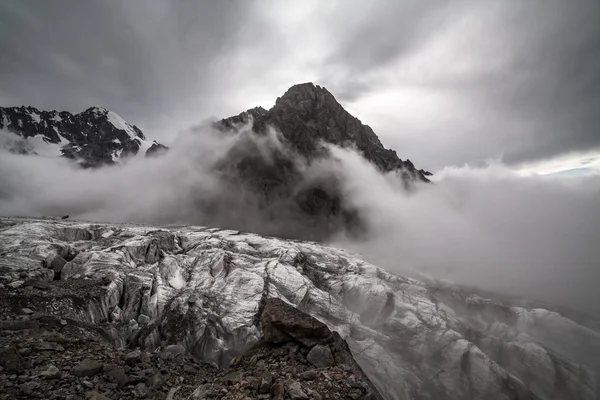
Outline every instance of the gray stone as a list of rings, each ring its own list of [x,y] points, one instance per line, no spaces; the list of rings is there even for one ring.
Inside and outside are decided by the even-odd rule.
[[[259,393],[262,394],[268,394],[270,391],[271,387],[273,383],[273,379],[272,375],[269,373],[262,376],[261,376],[260,380]]]
[[[153,389],[160,389],[166,382],[171,376],[171,374],[167,371],[163,372],[157,372],[146,381],[146,385]]]
[[[84,360],[71,369],[71,373],[78,377],[91,377],[100,373],[103,369],[103,365],[89,358]]]
[[[37,382],[33,381],[29,381],[21,384],[18,386],[21,391],[27,395],[31,396],[33,392],[34,391],[41,385]]]
[[[42,341],[41,341],[33,343],[33,348],[39,351],[64,351],[64,347],[58,343],[52,342]]]
[[[150,390],[146,385],[145,383],[139,383],[135,386],[134,391],[135,395],[139,398],[144,398],[149,395],[150,391]]]
[[[271,390],[271,395],[273,400],[284,400],[285,390],[285,386],[284,381],[277,381],[272,385]]]
[[[91,389],[94,387],[94,384],[91,382],[87,380],[82,380],[81,383],[82,386],[86,388]]]
[[[34,311],[29,308],[23,308],[21,311],[23,314],[30,315],[34,313]]]
[[[14,289],[21,287],[24,283],[25,282],[21,280],[17,280],[12,282],[7,285],[8,286]]]
[[[111,400],[110,398],[96,391],[90,391],[86,393],[86,400]]]
[[[128,365],[132,366],[140,362],[141,360],[141,351],[138,349],[135,350],[130,352],[125,355],[125,361]]]
[[[60,378],[62,374],[60,370],[55,366],[54,365],[50,365],[46,370],[40,373],[41,376],[47,379],[55,379]]]
[[[318,392],[309,388],[306,388],[305,391],[308,396],[313,400],[321,400],[324,398]]]
[[[309,370],[300,374],[300,377],[304,380],[312,380],[316,379],[317,375],[317,371],[315,370]]]
[[[178,345],[169,345],[165,347],[164,351],[175,356],[182,355],[184,354],[186,350],[184,346]]]
[[[305,392],[303,391],[300,383],[296,381],[295,381],[287,385],[287,391],[288,397],[292,400],[308,400],[309,398]]]
[[[241,381],[243,377],[243,375],[242,371],[234,371],[229,373],[222,378],[223,380],[226,384],[232,385]]]
[[[117,387],[120,388],[127,384],[130,380],[128,376],[122,368],[117,365],[113,364],[108,364],[103,366],[104,375],[109,382],[117,384]]]
[[[50,265],[50,268],[54,271],[54,275],[55,279],[56,279],[60,278],[62,271],[64,267],[67,262],[64,258],[60,256],[56,256],[52,261]]]
[[[142,325],[145,325],[149,323],[151,319],[150,318],[150,317],[144,314],[140,314],[137,319],[137,322]]]
[[[21,355],[17,351],[14,347],[5,347],[0,349],[0,364],[6,372],[11,373],[22,373],[25,369],[25,361]]]
[[[315,345],[309,352],[307,356],[307,360],[317,368],[323,368],[328,367],[334,365],[335,362],[329,346],[325,345]]]

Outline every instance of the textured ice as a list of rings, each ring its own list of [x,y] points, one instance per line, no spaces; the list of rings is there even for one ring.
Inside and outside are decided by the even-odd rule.
[[[123,342],[151,347],[180,342],[201,359],[219,365],[226,365],[232,357],[258,340],[260,333],[257,317],[264,297],[278,297],[321,320],[346,339],[357,361],[385,397],[395,399],[597,399],[600,343],[597,321],[587,324],[551,310],[521,307],[431,280],[424,282],[389,273],[348,252],[312,243],[286,240],[233,231],[198,227],[162,227],[94,224],[58,221],[0,219],[0,279],[16,280],[22,272],[38,279],[52,279],[52,275],[40,262],[68,249],[77,254],[63,269],[61,280],[84,279],[96,282],[111,281],[102,288],[104,294],[86,309],[69,311],[71,317],[93,322],[123,322]],[[140,313],[150,316],[151,322],[141,331],[126,322],[137,319]]]

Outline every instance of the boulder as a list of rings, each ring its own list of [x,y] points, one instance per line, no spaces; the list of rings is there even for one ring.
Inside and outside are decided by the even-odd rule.
[[[310,351],[307,356],[307,360],[317,368],[322,368],[334,365],[335,363],[334,358],[330,349],[328,345],[315,345]]]
[[[84,360],[71,369],[71,373],[78,377],[91,377],[96,375],[103,370],[103,365],[89,358]]]
[[[271,298],[266,301],[261,318],[261,325],[265,341],[273,343],[283,343],[292,340],[296,341],[308,347],[311,347],[330,337],[331,332],[327,326],[313,317],[301,311],[278,298]]]
[[[11,373],[18,374],[22,373],[25,369],[25,361],[21,355],[17,351],[14,347],[5,347],[0,349],[0,364],[6,372]]]

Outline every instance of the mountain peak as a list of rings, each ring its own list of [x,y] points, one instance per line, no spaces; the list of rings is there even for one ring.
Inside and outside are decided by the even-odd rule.
[[[92,114],[96,116],[104,116],[108,114],[109,112],[109,110],[103,107],[94,106],[85,110],[82,114]]]
[[[305,82],[307,83],[296,84],[289,88],[277,101],[289,101],[294,102],[311,101],[315,101],[319,98],[327,99],[328,101],[339,105],[332,94],[324,87],[315,84],[311,82]]]
[[[28,154],[33,154],[61,156],[74,160],[80,165],[86,167],[95,167],[114,164],[121,158],[139,154],[144,155],[158,154],[167,148],[157,142],[148,141],[141,130],[136,126],[129,123],[117,114],[103,107],[91,107],[77,114],[72,114],[65,111],[41,111],[31,106],[20,106],[18,107],[0,107],[0,128],[16,134],[15,140],[10,142],[23,142],[32,146],[20,146],[15,150],[13,145],[6,146],[10,151]],[[33,147],[32,151],[21,151],[20,149]]]
[[[262,108],[254,108],[233,117],[221,120],[219,124],[222,129],[228,129],[243,123],[248,123],[252,117],[253,131],[264,132],[268,125],[279,130],[295,149],[302,155],[309,159],[323,153],[322,142],[342,147],[354,148],[383,172],[398,170],[402,172],[405,181],[428,181],[426,171],[416,169],[411,162],[402,161],[393,150],[386,149],[372,129],[346,111],[342,106],[326,88],[310,82],[305,82],[291,87],[277,100],[274,107],[267,112]]]

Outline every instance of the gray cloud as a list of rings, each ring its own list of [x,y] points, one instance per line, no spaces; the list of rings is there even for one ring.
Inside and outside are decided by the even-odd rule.
[[[332,148],[336,160],[324,160],[302,171],[305,177],[334,176],[340,181],[347,202],[358,210],[368,229],[368,235],[360,239],[336,238],[334,244],[363,254],[376,265],[404,274],[425,274],[482,289],[568,307],[595,315],[600,312],[598,227],[600,223],[600,214],[596,212],[600,190],[600,176],[577,178],[519,177],[502,167],[449,169],[440,174],[435,185],[424,185],[407,195],[398,176],[382,175],[356,153]],[[230,136],[204,128],[198,128],[178,138],[164,158],[135,159],[125,165],[92,171],[72,168],[64,159],[16,155],[0,152],[0,215],[57,216],[68,214],[73,218],[101,221],[208,225],[257,232],[297,235],[307,215],[290,214],[273,202],[266,204],[261,194],[235,184],[213,167],[234,148],[243,153],[254,147],[243,145],[247,140],[256,145],[265,157],[270,157],[270,149],[282,146],[275,136]]]
[[[341,102],[379,134],[385,144],[424,168],[433,169],[501,156],[509,163],[537,160],[572,151],[600,148],[600,26],[597,22],[600,6],[596,0],[558,1],[427,2],[293,1],[283,3],[263,1],[178,2],[174,1],[80,2],[64,0],[50,3],[32,0],[0,3],[0,105],[30,104],[44,109],[82,110],[91,105],[106,106],[140,127],[150,136],[169,142],[179,130],[203,120],[231,115],[256,105],[271,106],[279,95],[296,82],[311,81],[326,86]]]
[[[166,2],[158,1],[105,2],[79,2],[65,0],[51,3],[41,1],[9,2],[0,5],[0,50],[3,55],[0,62],[0,75],[3,81],[0,98],[5,105],[29,104],[45,109],[80,111],[92,105],[101,105],[114,110],[134,123],[140,121],[147,129],[164,119],[172,122],[185,117],[185,125],[201,120],[203,110],[212,100],[217,90],[211,64],[228,51],[244,21],[243,17],[253,2]]]

